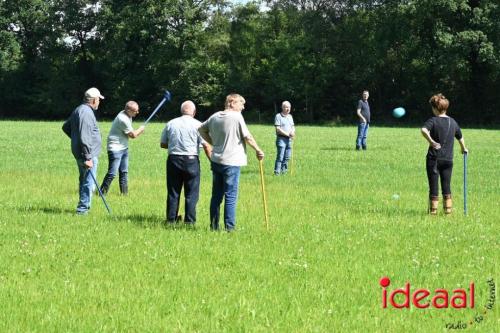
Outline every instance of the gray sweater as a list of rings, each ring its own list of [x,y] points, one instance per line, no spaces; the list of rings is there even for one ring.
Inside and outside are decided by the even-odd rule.
[[[89,160],[99,155],[101,150],[101,137],[95,116],[91,107],[86,104],[82,104],[76,108],[62,126],[63,131],[71,138],[71,149],[76,160]]]

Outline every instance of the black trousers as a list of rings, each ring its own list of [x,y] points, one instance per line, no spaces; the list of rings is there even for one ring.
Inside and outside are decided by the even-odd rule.
[[[428,179],[429,187],[429,198],[434,198],[439,196],[439,179],[441,179],[441,183],[442,195],[451,195],[451,181],[453,165],[453,161],[439,160],[427,157],[426,162],[426,167]]]
[[[192,223],[196,222],[196,206],[199,199],[200,175],[200,164],[198,156],[192,155],[187,156],[181,155],[169,155],[167,162],[167,213],[167,221],[175,221],[178,215],[180,195],[182,188],[184,185],[185,207],[185,213],[184,222],[188,223]]]

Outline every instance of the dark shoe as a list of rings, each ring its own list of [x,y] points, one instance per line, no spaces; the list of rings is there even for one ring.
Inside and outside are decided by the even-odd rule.
[[[356,150],[359,151],[361,148],[362,147],[356,146]]]
[[[174,229],[175,229],[177,224],[176,223],[175,221],[167,220],[165,220],[163,225],[165,228]]]
[[[105,195],[108,193],[111,183],[113,179],[113,178],[106,175],[100,187],[101,192]],[[99,195],[98,191],[97,192]]]
[[[181,215],[177,216],[175,219],[171,219],[167,218],[166,220],[166,223],[169,225],[175,225],[182,221],[182,216]]]
[[[365,146],[362,147],[363,150],[367,150],[367,147]]]
[[[213,231],[217,231],[221,230],[219,228],[219,224],[217,223],[211,222],[210,225],[210,230]]]
[[[196,222],[184,222],[185,227],[188,229],[196,229]]]
[[[105,195],[107,194],[109,189],[107,187],[103,186],[100,188],[101,193],[104,195]],[[99,195],[99,191],[97,194]]]
[[[121,185],[120,183],[120,189],[121,195],[128,195],[128,185]]]

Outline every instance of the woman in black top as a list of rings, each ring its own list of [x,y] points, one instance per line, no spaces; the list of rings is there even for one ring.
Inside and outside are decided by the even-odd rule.
[[[435,116],[427,120],[421,130],[422,134],[429,144],[429,147],[426,159],[426,166],[429,185],[429,198],[430,202],[429,209],[429,214],[436,215],[439,202],[439,187],[438,182],[440,177],[443,197],[443,205],[445,214],[450,214],[452,211],[451,186],[450,188],[453,163],[453,153],[454,137],[460,142],[462,155],[468,152],[459,126],[455,120],[446,114],[449,106],[449,101],[441,94],[436,94],[430,98],[429,102],[432,107],[432,111]]]

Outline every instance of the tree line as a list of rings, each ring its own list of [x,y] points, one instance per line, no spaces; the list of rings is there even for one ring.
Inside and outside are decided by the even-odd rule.
[[[253,1],[244,5],[235,5],[225,0],[4,0],[0,4],[0,89],[2,96],[0,115],[4,118],[63,119],[80,103],[84,90],[92,86],[98,87],[106,98],[99,111],[100,116],[112,118],[130,98],[138,101],[144,114],[150,112],[162,98],[164,88],[172,93],[173,101],[159,117],[163,120],[178,114],[178,107],[183,100],[191,99],[197,104],[199,118],[204,119],[223,107],[224,96],[236,91],[247,99],[245,117],[251,121],[270,121],[284,99],[291,101],[295,119],[301,122],[353,122],[357,102],[363,89],[369,90],[374,122],[390,122],[392,109],[401,105],[407,109],[406,121],[419,122],[431,115],[427,100],[433,93],[442,92],[451,100],[450,114],[460,121],[480,125],[498,124],[499,99],[495,96],[500,90],[500,5],[497,0],[288,0]]]

